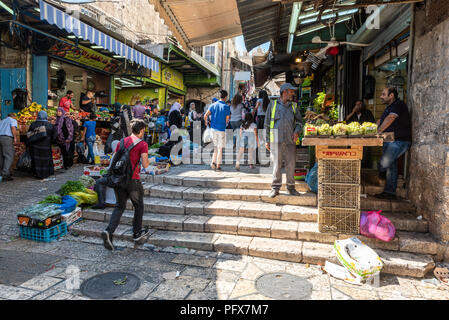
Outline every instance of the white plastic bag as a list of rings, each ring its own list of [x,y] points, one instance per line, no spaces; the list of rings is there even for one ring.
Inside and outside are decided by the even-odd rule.
[[[205,144],[209,143],[213,141],[213,138],[212,129],[208,127],[205,131],[203,135],[203,141]]]
[[[340,263],[348,269],[355,277],[359,277],[365,280],[379,273],[383,266],[383,264],[379,256],[372,249],[355,237],[343,240],[336,240],[334,244],[334,250]]]

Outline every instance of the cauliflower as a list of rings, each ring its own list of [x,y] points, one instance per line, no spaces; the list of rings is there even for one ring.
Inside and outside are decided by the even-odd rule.
[[[362,124],[363,134],[368,135],[372,135],[377,133],[377,124],[369,122],[365,122]]]
[[[330,124],[322,124],[318,129],[318,134],[321,135],[332,135],[332,128],[328,125]]]
[[[351,122],[347,127],[348,136],[349,135],[361,135],[363,134],[363,130],[359,123],[357,122]]]
[[[347,133],[347,125],[346,125],[342,123],[337,123],[339,124],[335,124],[332,128],[332,131],[333,135],[346,135]]]

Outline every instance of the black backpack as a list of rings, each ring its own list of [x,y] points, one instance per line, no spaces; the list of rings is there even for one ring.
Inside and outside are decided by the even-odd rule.
[[[134,173],[139,163],[135,163],[134,169],[130,159],[130,153],[132,149],[142,141],[142,140],[136,143],[131,144],[128,148],[125,148],[124,138],[120,142],[120,148],[114,156],[112,160],[112,163],[106,175],[107,181],[107,186],[114,188],[120,187],[125,188],[130,185]]]

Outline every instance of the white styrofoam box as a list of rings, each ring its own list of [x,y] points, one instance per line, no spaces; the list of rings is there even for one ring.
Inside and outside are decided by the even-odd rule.
[[[77,207],[75,210],[70,213],[61,215],[62,219],[62,221],[64,221],[69,225],[82,217],[82,211],[80,207]]]

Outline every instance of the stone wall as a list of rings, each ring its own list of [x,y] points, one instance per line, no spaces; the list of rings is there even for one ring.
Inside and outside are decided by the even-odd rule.
[[[409,198],[417,208],[417,213],[429,221],[430,232],[443,241],[449,241],[449,88],[449,32],[449,16],[443,21],[429,30],[426,23],[426,8],[415,9],[415,34],[410,91],[410,103],[412,114],[413,143],[410,154],[410,173]]]

